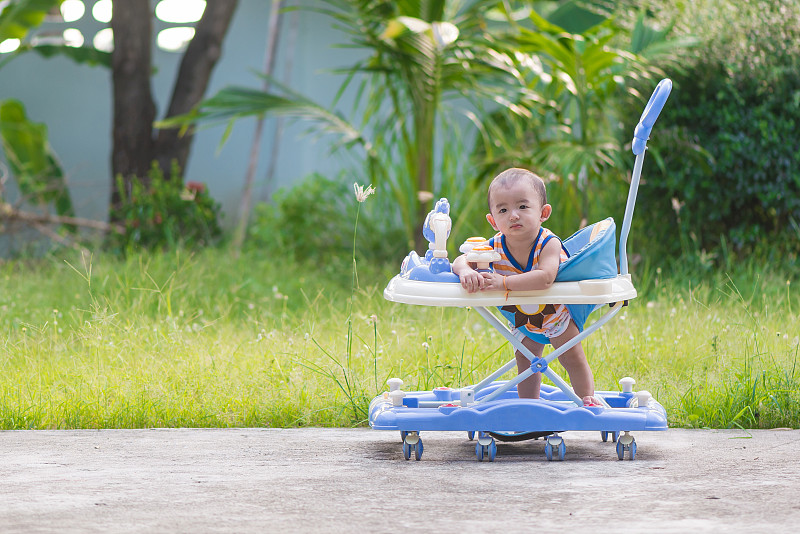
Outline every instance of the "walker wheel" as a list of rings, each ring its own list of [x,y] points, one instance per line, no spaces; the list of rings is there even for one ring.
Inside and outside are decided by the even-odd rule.
[[[554,452],[555,452],[559,461],[563,461],[565,458],[566,446],[564,440],[560,436],[554,435],[546,438],[545,450],[545,454],[548,461],[552,461],[554,457]]]
[[[408,435],[408,431],[405,431],[401,430],[400,433],[401,441],[405,441],[406,436]]]
[[[484,459],[488,459],[488,461],[493,462],[496,456],[497,448],[495,440],[483,432],[479,432],[479,438],[476,444],[475,452],[479,461],[483,461]]]
[[[621,439],[617,441],[616,449],[617,455],[619,460],[624,460],[625,456],[625,451],[629,451],[629,459],[634,460],[636,455],[637,447],[635,440],[632,436],[628,435],[623,437],[628,439]]]
[[[405,460],[409,460],[411,456],[411,446],[407,443],[404,440],[402,447],[403,455],[405,459]]]
[[[402,448],[403,455],[406,460],[410,460],[413,453],[415,460],[419,461],[423,453],[423,443],[417,432],[410,432],[405,435]]]
[[[468,440],[472,441],[474,439],[475,433],[474,431],[467,431],[467,434]]]
[[[479,443],[476,444],[476,455],[479,461],[483,461],[484,459],[488,459],[489,463],[495,461],[497,450],[496,444],[493,440],[492,443],[488,445],[482,445]]]

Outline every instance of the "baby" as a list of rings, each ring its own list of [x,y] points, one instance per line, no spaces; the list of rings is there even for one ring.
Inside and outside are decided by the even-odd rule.
[[[453,272],[458,275],[464,289],[471,293],[484,290],[505,291],[540,290],[549,288],[554,282],[560,265],[568,256],[557,236],[542,226],[552,213],[552,208],[547,202],[545,185],[542,179],[532,172],[512,167],[495,177],[488,188],[489,213],[486,217],[493,229],[498,232],[488,243],[500,254],[501,260],[493,262],[494,272],[479,272],[466,259],[465,255],[459,256],[453,263]],[[513,322],[513,333],[537,358],[542,356],[544,345],[528,336],[547,338],[556,349],[580,333],[564,304],[541,306],[533,306],[533,311],[527,306],[505,306],[501,308]],[[568,372],[573,389],[586,406],[599,406],[600,402],[594,396],[594,378],[581,345],[579,342],[559,357],[559,361]],[[536,373],[518,384],[519,398],[539,398],[541,383],[541,373]],[[519,373],[530,368],[530,361],[519,351],[515,351]]]

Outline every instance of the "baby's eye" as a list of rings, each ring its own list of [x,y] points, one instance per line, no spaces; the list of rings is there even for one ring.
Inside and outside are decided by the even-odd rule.
[[[499,211],[499,213],[504,213],[508,210],[505,208],[501,208]]]
[[[523,204],[521,205],[520,205],[519,209],[527,209],[528,207],[527,205]]]

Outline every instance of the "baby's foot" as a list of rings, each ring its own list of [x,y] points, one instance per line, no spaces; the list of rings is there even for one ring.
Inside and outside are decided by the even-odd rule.
[[[603,406],[600,400],[595,397],[591,395],[582,398],[584,407],[601,407]]]

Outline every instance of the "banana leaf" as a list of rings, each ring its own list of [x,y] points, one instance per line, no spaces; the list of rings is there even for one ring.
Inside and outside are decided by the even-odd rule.
[[[38,27],[44,20],[46,15],[51,9],[60,5],[64,0],[18,0],[8,3],[0,12],[0,42],[10,39],[23,39],[31,28]]]
[[[74,211],[62,168],[48,144],[46,124],[31,122],[26,115],[24,106],[17,100],[0,101],[0,138],[9,168],[17,183],[21,194],[30,201],[45,206],[52,202],[58,215],[65,216],[74,216]]]
[[[98,50],[92,47],[77,47],[62,45],[39,45],[28,47],[20,47],[20,52],[30,50],[37,53],[43,57],[48,59],[56,56],[63,56],[68,58],[78,64],[84,64],[90,66],[102,66],[111,69],[111,53]]]

